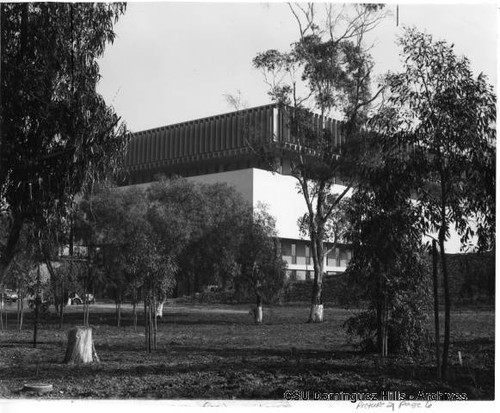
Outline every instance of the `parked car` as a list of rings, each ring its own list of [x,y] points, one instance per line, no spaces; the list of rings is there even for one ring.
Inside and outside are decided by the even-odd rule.
[[[85,302],[89,304],[94,304],[95,302],[95,298],[93,294],[89,293],[84,294],[82,298],[77,294],[76,293],[72,293],[71,295],[70,293],[69,300],[71,305],[81,305]]]
[[[17,292],[11,289],[5,289],[4,292],[4,299],[8,301],[16,302],[18,300],[18,296]]]

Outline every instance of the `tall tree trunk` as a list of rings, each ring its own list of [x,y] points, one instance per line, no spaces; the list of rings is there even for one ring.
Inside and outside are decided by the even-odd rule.
[[[133,303],[133,321],[134,331],[137,331],[137,292],[136,288],[134,288]]]
[[[64,320],[64,294],[62,294],[61,297],[59,312],[59,328],[62,329]]]
[[[151,301],[149,298],[148,303],[148,352],[151,353],[152,351],[152,327],[153,329],[152,323],[153,325],[152,308]]]
[[[432,240],[432,251],[433,273],[433,285],[434,307],[434,314],[435,336],[435,351],[436,355],[437,375],[438,380],[442,379],[441,378],[441,373],[440,350],[440,339],[439,316],[439,309],[438,286],[438,271],[437,264],[438,256],[437,245],[436,240]]]
[[[313,323],[320,323],[324,321],[323,314],[322,289],[324,262],[324,253],[321,239],[321,235],[316,234],[311,237],[311,249],[313,258],[314,272],[314,278],[312,291],[311,306],[309,318],[308,322]]]
[[[444,337],[442,359],[441,374],[443,380],[447,380],[448,374],[448,359],[449,355],[450,335],[450,313],[451,305],[450,301],[449,284],[447,266],[447,262],[445,252],[444,239],[439,239],[440,249],[441,261],[443,280],[444,294],[445,316]]]
[[[24,224],[24,220],[16,215],[14,215],[11,227],[9,228],[7,241],[0,257],[0,283],[3,283],[4,278],[6,274],[15,255],[15,250],[19,240],[21,230]]]
[[[60,304],[59,313],[59,328],[62,329],[64,320],[64,315],[65,299],[64,301],[65,295],[65,275],[66,274],[62,273],[61,288],[60,295],[60,299],[59,306]],[[70,262],[70,273],[72,273],[72,262]],[[71,252],[71,247],[70,250]]]
[[[381,331],[382,335],[381,340],[381,357],[385,359],[388,355],[388,305],[387,298],[385,294],[383,294],[382,304],[381,319]]]
[[[121,300],[119,299],[115,301],[115,309],[117,321],[117,327],[120,327],[121,325]]]
[[[148,315],[148,310],[147,299],[148,298],[144,297],[144,318],[145,338],[145,345],[147,352],[148,350],[149,339],[148,332],[149,334]]]
[[[19,289],[18,296],[19,296],[17,306],[18,313],[17,316],[18,332],[22,331],[24,315],[24,297],[22,293],[21,295],[21,289]]]
[[[377,315],[376,313],[377,331],[377,350],[382,358],[386,358],[388,354],[388,309],[387,288],[383,280],[383,276],[385,273],[385,267],[379,267],[377,264],[376,273],[377,277],[376,290],[376,307]]]
[[[3,316],[5,303],[4,300],[4,287],[2,286],[0,290],[0,326],[1,330],[4,330],[4,321]]]
[[[153,298],[153,304],[151,307],[151,313],[153,324],[153,350],[157,350],[157,325],[158,327],[157,318],[158,320],[157,313],[157,305],[156,298]]]
[[[33,343],[33,347],[36,348],[37,344],[37,335],[39,319],[39,315],[40,295],[40,264],[38,264],[37,273],[36,287],[35,300],[35,311],[34,324]]]
[[[64,282],[64,274],[61,275],[61,283],[62,284],[58,285],[58,278],[52,265],[51,257],[47,254],[44,254],[44,261],[47,268],[49,272],[51,279],[53,283],[54,300],[54,304],[56,312],[56,315],[59,314],[59,328],[62,328],[63,320],[63,308],[64,304],[63,300]]]
[[[137,305],[135,301],[133,304],[133,323],[134,331],[137,331]]]
[[[88,248],[87,260],[88,267],[87,272],[87,276],[88,277],[84,278],[83,295],[82,299],[83,303],[84,321],[84,326],[89,326],[89,304],[87,299],[86,298],[88,287],[88,282],[90,281],[92,274],[92,268],[90,246]]]
[[[450,340],[450,309],[451,305],[450,300],[448,275],[447,266],[447,262],[445,252],[445,244],[447,225],[446,208],[447,200],[447,196],[446,186],[447,178],[444,170],[442,168],[440,172],[441,206],[440,210],[441,216],[441,226],[439,230],[438,237],[441,259],[444,293],[445,317],[444,336],[442,360],[441,373],[443,380],[447,380],[448,372],[448,360]]]
[[[376,348],[379,353],[382,354],[383,342],[383,304],[382,299],[383,297],[381,289],[381,280],[380,271],[377,271],[376,276],[377,276],[376,289],[375,293],[376,295]]]
[[[146,346],[147,352],[150,353],[152,352],[152,343],[153,339],[152,335],[153,331],[152,302],[150,295],[149,297],[145,297],[144,305],[145,315],[145,328]]]

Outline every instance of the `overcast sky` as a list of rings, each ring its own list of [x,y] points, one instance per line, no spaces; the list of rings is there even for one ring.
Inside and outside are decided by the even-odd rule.
[[[126,13],[115,27],[117,37],[113,45],[109,45],[100,63],[102,79],[99,88],[106,100],[126,122],[130,130],[137,131],[231,111],[223,95],[240,90],[249,107],[270,103],[262,76],[251,64],[253,58],[258,52],[273,48],[285,51],[297,37],[297,26],[286,3],[207,3],[141,2],[128,4]],[[455,50],[469,58],[476,73],[485,72],[496,88],[497,32],[498,5],[491,1],[479,4],[459,4],[455,3],[418,5],[402,4],[399,9],[400,25],[396,28],[395,5],[386,6],[392,13],[374,32],[375,46],[372,53],[376,63],[376,73],[380,74],[390,69],[396,71],[399,65],[398,49],[395,44],[396,35],[401,32],[401,25],[414,25],[419,29],[455,44]]]

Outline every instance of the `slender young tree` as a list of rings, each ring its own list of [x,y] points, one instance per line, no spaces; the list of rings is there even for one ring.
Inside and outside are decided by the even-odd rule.
[[[184,243],[188,226],[182,217],[182,205],[160,197],[162,184],[157,184],[151,189],[157,196],[156,198],[141,189],[133,188],[127,189],[104,186],[93,196],[89,196],[83,199],[80,204],[81,217],[77,233],[86,233],[85,242],[91,246],[99,246],[103,255],[100,271],[104,273],[103,283],[114,292],[117,309],[117,323],[120,323],[121,314],[120,305],[128,286],[132,284],[135,290],[141,290],[144,303],[144,314],[147,351],[154,351],[157,346],[157,320],[156,311],[158,303],[172,292],[175,282],[175,274],[177,270],[176,255]]]
[[[241,228],[242,238],[239,248],[239,253],[237,260],[240,269],[234,281],[236,289],[251,291],[256,298],[256,306],[253,311],[255,324],[261,324],[263,320],[263,302],[270,302],[277,297],[284,285],[286,274],[286,262],[281,259],[274,218],[268,213],[263,205],[259,205],[257,210],[252,214],[243,217],[244,223]]]
[[[143,231],[137,235],[132,244],[134,253],[129,260],[130,271],[136,274],[140,280],[144,303],[145,338],[146,350],[151,352],[157,349],[157,305],[160,298],[171,294],[175,285],[175,274],[177,270],[177,266],[175,262],[175,257],[167,254],[162,242],[157,236],[150,226],[145,221],[142,227]]]
[[[138,280],[142,276],[130,269],[131,262],[135,259],[136,250],[134,240],[145,238],[144,232],[149,228],[145,219],[147,204],[143,191],[136,189],[121,190],[110,185],[101,185],[93,195],[89,195],[80,201],[77,218],[75,223],[76,227],[75,233],[90,250],[95,250],[99,248],[101,259],[93,265],[93,275],[99,276],[99,284],[106,292],[114,297],[116,307],[117,323],[120,327],[121,319],[121,305],[130,284],[137,285],[142,285]],[[89,254],[84,258],[88,260]]]
[[[5,278],[4,281],[9,282],[16,285],[16,290],[18,295],[17,306],[17,318],[18,330],[21,331],[24,323],[24,309],[25,299],[28,295],[29,288],[32,287],[35,282],[36,266],[32,252],[32,247],[28,244],[26,235],[27,229],[26,227],[21,236],[20,244],[22,252],[18,253],[13,261]]]
[[[443,279],[445,312],[442,363],[442,378],[447,379],[450,338],[450,296],[445,242],[450,237],[450,228],[455,227],[465,248],[476,235],[479,249],[492,249],[494,245],[495,221],[496,97],[484,74],[474,77],[468,58],[457,56],[452,46],[444,41],[436,41],[429,35],[408,28],[399,41],[403,59],[403,72],[386,75],[386,98],[383,105],[371,123],[372,127],[385,138],[387,146],[397,145],[405,151],[414,176],[419,181],[415,187],[415,194],[422,218],[425,234],[437,233]]]
[[[314,277],[309,322],[323,322],[322,284],[324,269],[326,227],[337,206],[356,183],[356,164],[360,148],[358,144],[361,126],[366,118],[366,111],[381,91],[371,94],[370,85],[373,63],[365,43],[365,34],[376,27],[384,16],[383,6],[366,4],[342,6],[327,4],[322,14],[314,4],[289,6],[299,27],[299,40],[286,52],[270,50],[257,54],[253,62],[255,67],[261,70],[269,87],[269,95],[286,113],[286,124],[291,136],[290,142],[262,147],[255,143],[256,151],[269,162],[270,168],[278,170],[275,160],[282,156],[291,160],[291,174],[297,179],[299,190],[303,196],[307,207],[307,221],[314,271]],[[341,117],[343,121],[341,125],[329,119],[332,115]],[[318,22],[323,20],[325,25],[320,26]]]

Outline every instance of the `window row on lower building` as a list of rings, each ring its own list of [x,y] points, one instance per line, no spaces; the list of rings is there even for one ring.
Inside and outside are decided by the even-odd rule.
[[[286,272],[288,280],[293,281],[305,281],[312,280],[314,277],[314,271],[310,270],[287,270],[287,272]],[[342,271],[326,271],[326,276],[331,276],[338,275],[342,273]]]
[[[313,265],[309,243],[307,240],[301,240],[281,239],[281,251],[283,259],[290,265],[299,265],[306,266]],[[331,249],[326,255],[324,264],[328,267],[346,267],[352,256],[352,252],[347,245],[339,245]]]

